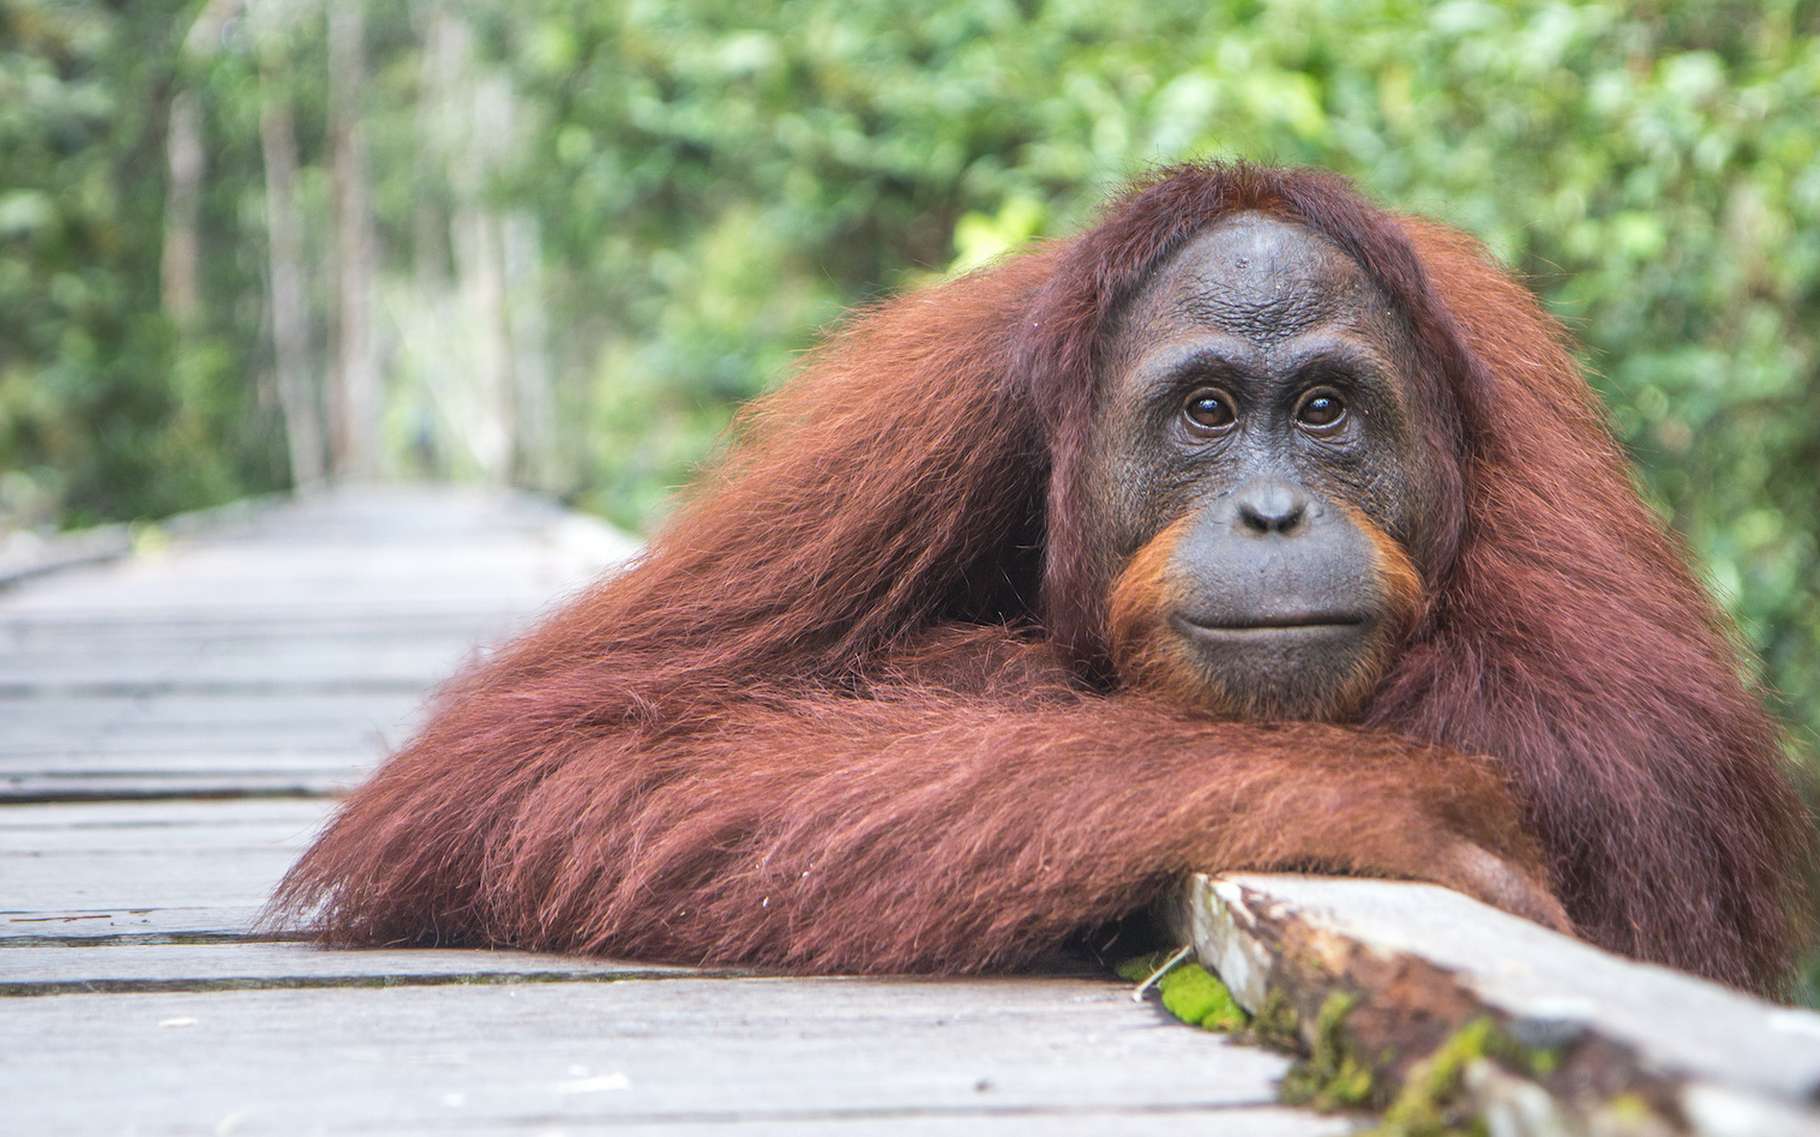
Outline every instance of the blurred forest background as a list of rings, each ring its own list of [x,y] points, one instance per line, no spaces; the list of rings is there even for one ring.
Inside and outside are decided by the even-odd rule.
[[[1801,752],[1812,754],[1820,709],[1820,2],[1693,0],[1595,4],[1328,0],[965,1],[907,5],[895,0],[396,0],[0,0],[0,531],[148,517],[342,475],[478,479],[544,488],[633,529],[648,529],[743,399],[785,376],[793,359],[845,306],[978,263],[1040,235],[1071,230],[1123,179],[1152,165],[1197,156],[1240,156],[1332,166],[1389,204],[1439,215],[1479,234],[1571,324],[1653,503],[1689,540],[1765,663]]]

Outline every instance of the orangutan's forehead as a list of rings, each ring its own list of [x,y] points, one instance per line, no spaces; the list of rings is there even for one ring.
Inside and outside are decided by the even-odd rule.
[[[1355,318],[1389,306],[1378,288],[1352,258],[1323,236],[1302,225],[1250,212],[1227,216],[1200,233],[1158,270],[1123,322],[1127,330],[1150,334],[1196,324],[1266,345],[1299,336],[1323,324]]]

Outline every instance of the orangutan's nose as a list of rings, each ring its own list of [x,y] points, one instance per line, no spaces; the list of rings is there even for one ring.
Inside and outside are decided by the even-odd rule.
[[[1237,523],[1241,531],[1257,536],[1292,535],[1301,527],[1308,510],[1308,496],[1298,488],[1281,479],[1259,479],[1247,483],[1235,491]]]

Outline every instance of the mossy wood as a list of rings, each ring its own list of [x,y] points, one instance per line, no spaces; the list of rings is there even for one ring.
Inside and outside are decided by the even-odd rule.
[[[1628,961],[1431,885],[1277,874],[1191,877],[1165,919],[1252,1018],[1254,1037],[1278,1035],[1310,1056],[1284,1083],[1285,1098],[1329,1107],[1368,1104],[1385,1110],[1381,1134],[1412,1137],[1488,1125],[1492,1132],[1652,1134],[1770,1137],[1820,1134],[1820,1015],[1765,1002],[1678,972]]]

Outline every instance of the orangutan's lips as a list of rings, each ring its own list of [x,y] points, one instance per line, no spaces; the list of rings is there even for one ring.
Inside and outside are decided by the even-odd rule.
[[[1191,636],[1223,639],[1292,634],[1315,634],[1357,631],[1368,622],[1365,616],[1346,613],[1308,613],[1246,620],[1242,622],[1214,623],[1178,615],[1175,619],[1178,628]]]

